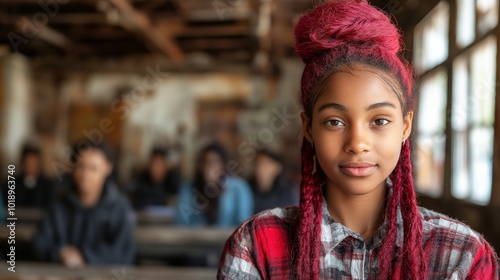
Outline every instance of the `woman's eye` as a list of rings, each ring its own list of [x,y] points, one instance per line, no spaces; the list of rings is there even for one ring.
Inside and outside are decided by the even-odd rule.
[[[341,121],[337,120],[329,120],[325,122],[326,125],[335,127],[340,126],[344,126],[344,125]]]
[[[378,119],[374,121],[373,120],[373,124],[377,126],[383,126],[388,124],[390,122],[386,119]]]

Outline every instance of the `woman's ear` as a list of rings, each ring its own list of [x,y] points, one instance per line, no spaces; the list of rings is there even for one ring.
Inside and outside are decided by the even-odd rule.
[[[301,115],[303,129],[303,133],[309,143],[313,143],[312,135],[311,130],[311,121],[309,117],[307,116],[305,112],[302,112]]]
[[[413,111],[409,111],[405,116],[403,122],[403,139],[401,140],[405,140],[408,139],[411,133],[412,129]]]

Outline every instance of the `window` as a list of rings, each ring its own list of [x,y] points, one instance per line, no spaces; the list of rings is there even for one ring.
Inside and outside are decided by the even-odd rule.
[[[435,197],[443,196],[444,185],[448,186],[446,196],[469,201],[481,205],[487,205],[490,201],[493,182],[493,154],[496,94],[497,53],[498,13],[498,0],[457,0],[456,19],[456,41],[448,47],[449,34],[448,23],[450,18],[449,1],[442,0],[415,28],[414,63],[420,76],[419,94],[415,148],[417,153],[415,159],[416,188],[418,192]],[[451,89],[446,86],[451,79]],[[445,156],[446,150],[450,151],[451,155]],[[451,100],[447,100],[447,96],[451,96]],[[448,54],[448,48],[453,51]]]
[[[454,61],[453,69],[454,75],[452,116],[453,150],[452,194],[458,198],[471,200],[479,204],[487,204],[490,198],[492,181],[493,142],[495,103],[496,51],[497,47],[496,37],[492,36],[483,41],[473,48],[470,53],[463,54]]]
[[[415,164],[416,164],[416,179],[417,191],[433,196],[438,196],[442,193],[445,153],[445,139],[447,82],[447,76],[444,69],[440,69],[421,80],[419,101],[418,124],[418,133]]]
[[[415,44],[414,49],[415,59],[414,63],[418,72],[422,72],[430,69],[445,61],[448,55],[448,33],[449,11],[449,6],[447,2],[440,2],[415,28]]]

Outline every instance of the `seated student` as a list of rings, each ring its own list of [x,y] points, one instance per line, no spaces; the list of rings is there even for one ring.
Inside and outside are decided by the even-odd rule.
[[[168,153],[166,149],[160,148],[154,148],[151,154],[149,165],[147,171],[140,176],[138,182],[135,183],[131,195],[134,207],[140,209],[149,206],[158,206],[175,204],[175,200],[177,195],[180,184],[180,176],[178,171],[171,166],[167,159]]]
[[[252,215],[253,211],[253,196],[249,186],[246,181],[238,177],[227,174],[225,167],[227,166],[228,158],[225,149],[217,143],[213,143],[203,148],[199,154],[197,161],[196,173],[193,182],[187,183],[182,186],[179,193],[176,218],[176,223],[180,225],[195,225],[199,226],[210,225],[225,227],[237,226]]]
[[[112,158],[109,146],[102,144],[93,144],[76,151],[72,159],[76,165],[73,174],[73,184],[51,206],[40,224],[39,229],[33,240],[34,249],[41,261],[56,262],[62,262],[65,266],[79,267],[87,265],[122,264],[128,265],[133,263],[135,250],[134,251],[132,212],[126,197],[120,193],[115,185],[107,177],[112,173]]]
[[[41,174],[41,154],[38,148],[26,145],[23,148],[21,155],[21,172],[15,176],[16,180],[15,197],[16,195],[16,207],[46,208],[53,199],[54,193],[52,183],[50,180]],[[6,199],[6,194],[9,189],[4,189],[4,199]]]
[[[251,181],[251,184],[254,196],[254,213],[258,213],[264,210],[279,207],[298,205],[299,197],[299,189],[285,178],[284,166],[280,156],[273,152],[265,149],[259,152],[258,153],[255,160],[255,166],[254,177]]]

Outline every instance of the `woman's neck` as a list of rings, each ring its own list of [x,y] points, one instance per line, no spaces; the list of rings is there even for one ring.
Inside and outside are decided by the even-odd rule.
[[[328,210],[333,219],[359,234],[362,235],[365,240],[369,240],[376,232],[378,228],[383,222],[384,204],[386,193],[385,181],[383,183],[371,192],[363,195],[354,195],[345,193],[337,187],[328,182],[325,194]]]

